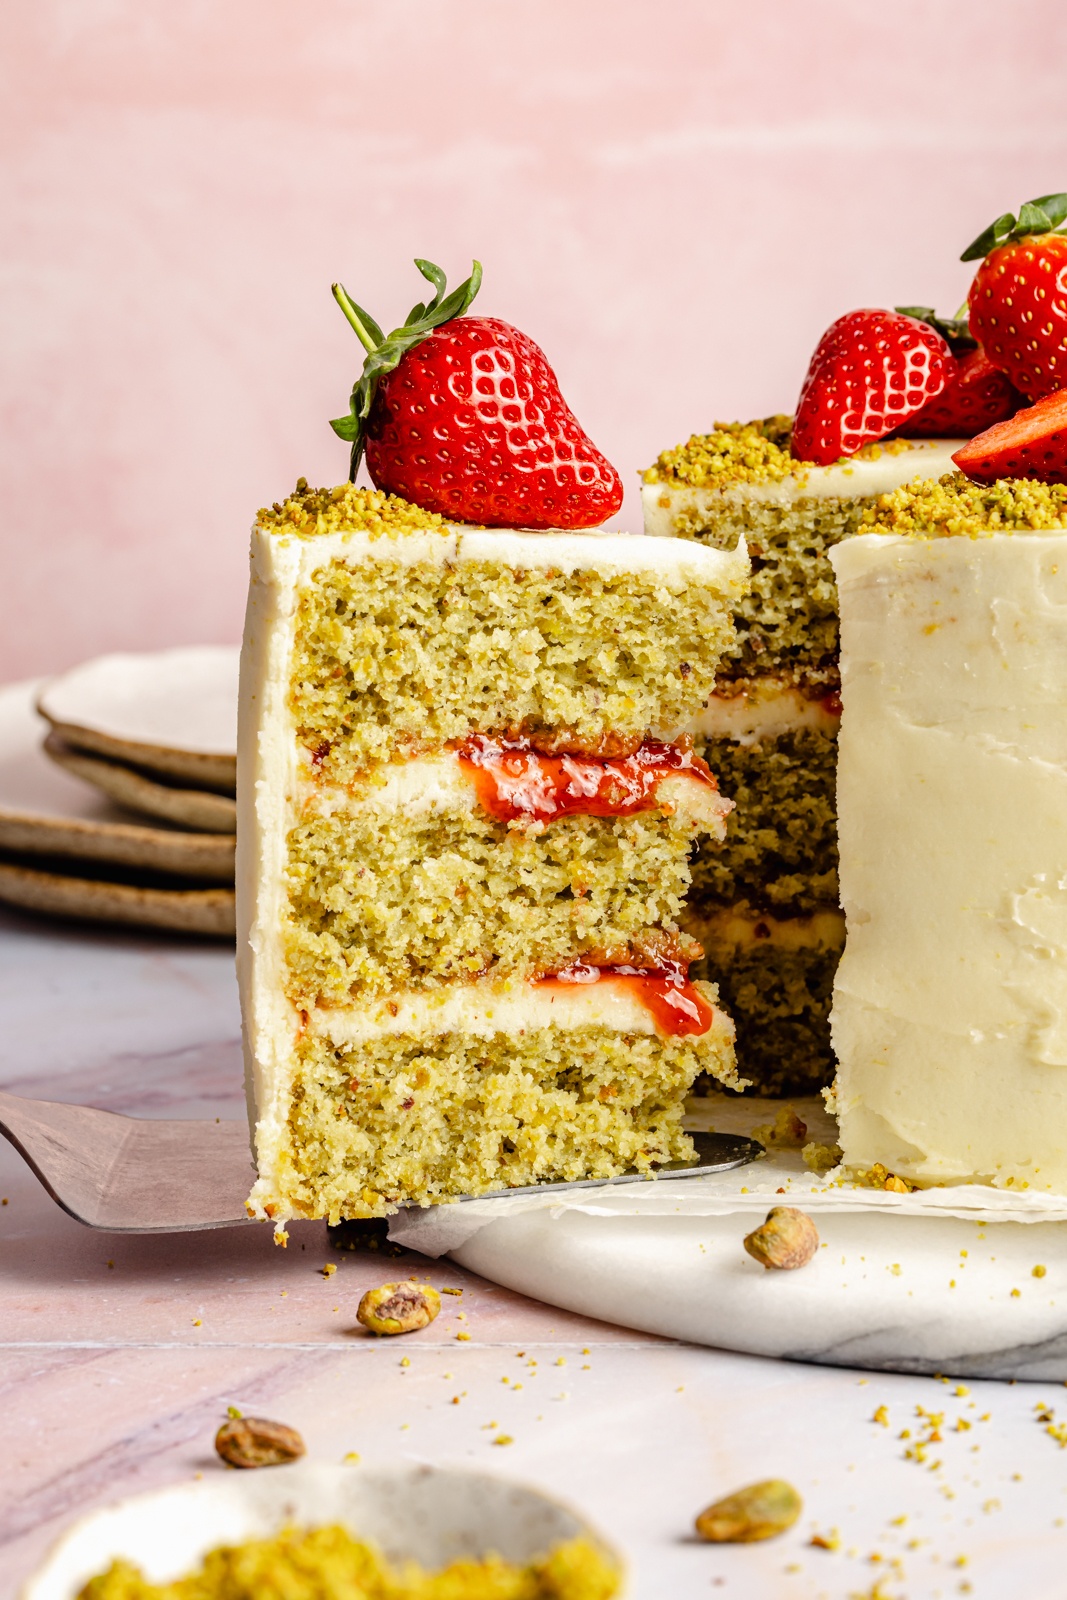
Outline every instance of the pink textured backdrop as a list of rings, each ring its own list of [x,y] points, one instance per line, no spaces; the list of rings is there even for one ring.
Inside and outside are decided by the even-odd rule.
[[[578,416],[630,484],[659,449],[716,419],[791,407],[813,343],[833,316],[856,305],[921,301],[954,310],[969,281],[958,252],[996,213],[1067,184],[1067,7],[1053,0],[558,0],[39,0],[5,7],[0,22],[5,260],[0,605],[0,679],[60,668],[101,650],[237,638],[241,621],[247,528],[257,506],[286,492],[298,474],[333,483],[345,477],[345,449],[326,426],[343,409],[360,353],[328,293],[337,276],[388,325],[418,297],[413,255],[439,260],[456,282],[477,254],[487,267],[479,309],[513,320],[544,345]],[[632,493],[621,521],[638,526]]]

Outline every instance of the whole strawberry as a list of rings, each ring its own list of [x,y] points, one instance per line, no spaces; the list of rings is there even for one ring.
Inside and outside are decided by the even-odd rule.
[[[1067,217],[1067,194],[1054,194],[1024,204],[1017,220],[1013,214],[1002,215],[962,254],[962,261],[982,259],[968,295],[970,327],[989,358],[1031,402],[1067,386],[1067,237],[1058,227]]]
[[[451,519],[493,527],[580,528],[596,525],[618,510],[624,495],[619,475],[589,439],[561,397],[556,378],[539,347],[522,332],[499,319],[463,316],[481,284],[480,264],[462,287],[446,297],[444,274],[434,264],[418,259],[415,264],[436,290],[429,304],[414,307],[403,327],[388,335],[336,284],[334,295],[369,354],[353,392],[348,416],[331,422],[335,431],[352,444],[350,476],[354,480],[363,453],[374,485]]]
[[[824,465],[855,454],[863,446],[899,429],[954,380],[957,364],[945,340],[932,327],[914,318],[887,310],[865,309],[848,313],[835,321],[821,339],[812,358],[800,395],[792,432],[792,455],[798,459]]]
[[[929,321],[947,340],[959,364],[955,377],[938,396],[927,404],[898,431],[905,437],[970,438],[996,423],[1010,417],[1026,402],[1004,373],[994,366],[980,346],[967,336],[965,324],[934,322],[932,312]],[[960,330],[953,336],[952,329]]]

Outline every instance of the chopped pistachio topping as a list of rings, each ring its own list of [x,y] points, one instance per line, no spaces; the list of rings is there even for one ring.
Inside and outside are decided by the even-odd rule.
[[[724,481],[749,482],[781,480],[790,475],[796,466],[789,452],[792,417],[777,415],[747,423],[716,423],[713,431],[705,435],[692,435],[687,443],[661,453],[656,463],[642,475],[646,483],[668,482],[697,487],[713,487]]]
[[[287,499],[259,512],[258,522],[261,527],[305,537],[338,532],[366,533],[372,537],[391,536],[418,531],[449,532],[449,526],[439,514],[425,511],[400,497],[347,483],[331,489],[310,489],[305,478],[300,478],[292,495]]]
[[[918,480],[880,497],[865,512],[860,530],[925,537],[978,536],[998,532],[1051,530],[1067,527],[1067,486],[1020,479],[1002,479],[984,487],[953,473],[939,479]]]
[[[777,415],[745,423],[716,423],[711,434],[691,436],[687,443],[661,453],[656,463],[642,474],[644,483],[660,482],[697,488],[713,488],[729,483],[775,482],[811,471],[811,464],[795,460],[790,453],[792,416]],[[873,442],[840,461],[877,460],[884,454],[898,455],[914,448],[914,442],[903,437]]]

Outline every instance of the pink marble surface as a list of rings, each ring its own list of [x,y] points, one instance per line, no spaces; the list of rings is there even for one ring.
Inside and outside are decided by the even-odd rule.
[[[304,1433],[312,1459],[477,1464],[534,1482],[574,1500],[627,1551],[633,1568],[632,1600],[729,1594],[740,1600],[846,1600],[846,1596],[917,1600],[969,1594],[985,1599],[1059,1600],[1067,1513],[1067,1460],[1038,1408],[1067,1416],[1062,1386],[946,1382],[768,1362],[641,1336],[526,1301],[443,1261],[331,1253],[321,1225],[294,1226],[286,1252],[256,1225],[202,1235],[140,1238],[91,1233],[61,1214],[6,1143],[0,1150],[0,1396],[6,1443],[0,1454],[0,1600],[12,1600],[52,1539],[78,1515],[127,1494],[221,1470],[210,1440],[229,1405],[286,1421]],[[232,955],[225,947],[63,927],[0,913],[0,1085],[24,1094],[82,1101],[141,1115],[239,1115],[241,1090]],[[806,1511],[793,1534],[768,1545],[716,1550],[691,1540],[691,1516],[712,1497],[769,1474],[789,1477],[802,1490]],[[353,1316],[362,1288],[414,1272],[442,1287],[463,1288],[429,1329],[398,1342],[372,1339]],[[943,1415],[938,1441],[917,1461],[906,1454],[926,1428],[915,1407]],[[829,1552],[809,1540],[837,1529],[841,1548]],[[884,1403],[888,1426],[871,1419]]]
[[[237,638],[245,589],[246,530],[256,507],[289,489],[298,473],[329,482],[344,477],[346,453],[326,423],[344,409],[359,351],[327,292],[338,275],[386,323],[417,298],[412,256],[429,254],[456,276],[478,255],[488,269],[480,308],[518,323],[547,348],[575,410],[632,489],[624,520],[636,527],[635,474],[661,448],[716,419],[790,408],[816,337],[835,315],[859,304],[960,303],[969,278],[958,252],[995,214],[1062,185],[1067,164],[1067,12],[1057,0],[898,0],[897,4],[708,0],[542,0],[535,6],[459,0],[435,8],[420,0],[230,0],[38,0],[0,13],[0,198],[5,216],[1,459],[6,531],[0,603],[0,680],[59,669],[103,650]]]

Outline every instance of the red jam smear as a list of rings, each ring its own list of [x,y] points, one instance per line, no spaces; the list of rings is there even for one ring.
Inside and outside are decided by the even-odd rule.
[[[685,739],[674,744],[647,739],[634,754],[625,757],[603,758],[566,754],[558,756],[539,754],[525,741],[507,741],[474,734],[456,748],[462,769],[475,781],[481,806],[498,820],[549,821],[570,814],[626,816],[655,808],[658,783],[671,774],[684,772],[717,790],[717,783],[706,763],[694,754]]]
[[[843,709],[839,690],[835,689],[817,697],[817,701],[826,713],[837,717],[841,717]]]
[[[587,984],[609,979],[625,981],[653,1017],[659,1033],[670,1036],[701,1035],[710,1030],[714,1017],[713,1007],[689,980],[687,964],[667,960],[654,968],[642,968],[623,964],[603,967],[577,961],[547,977],[538,980],[538,984]]]

